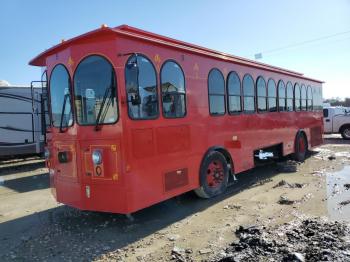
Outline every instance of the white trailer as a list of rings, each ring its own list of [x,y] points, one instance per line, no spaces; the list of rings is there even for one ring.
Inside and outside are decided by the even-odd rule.
[[[45,123],[41,113],[44,111],[42,101],[42,88],[28,87],[4,86],[0,86],[0,158],[28,154],[38,154],[43,153],[45,137]]]
[[[326,107],[323,109],[324,121],[324,133],[330,134],[335,133],[340,133],[344,139],[350,140],[350,113],[349,108],[339,107]]]

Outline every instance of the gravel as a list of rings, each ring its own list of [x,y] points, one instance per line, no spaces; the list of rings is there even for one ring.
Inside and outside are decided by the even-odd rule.
[[[314,219],[296,220],[273,228],[269,228],[261,226],[249,226],[245,227],[241,226],[237,229],[235,233],[239,240],[232,243],[221,255],[217,255],[212,261],[285,261],[350,261],[350,228],[348,224],[337,222],[331,222],[320,218]]]

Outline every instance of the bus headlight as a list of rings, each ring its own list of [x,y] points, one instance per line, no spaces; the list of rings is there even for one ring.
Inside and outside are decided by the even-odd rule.
[[[44,152],[44,156],[47,161],[50,157],[50,152],[48,148],[45,148]]]
[[[94,150],[92,153],[92,160],[94,165],[98,165],[102,163],[102,154],[100,150]]]

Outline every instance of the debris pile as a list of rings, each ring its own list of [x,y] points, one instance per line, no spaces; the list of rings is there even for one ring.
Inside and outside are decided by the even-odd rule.
[[[292,205],[298,202],[295,200],[291,200],[286,196],[282,195],[278,201],[279,204],[284,205]]]
[[[302,188],[306,185],[302,183],[290,183],[284,180],[282,180],[276,184],[276,185],[272,187],[275,188],[279,187],[292,188]]]
[[[304,220],[296,220],[278,227],[269,229],[269,228],[258,226],[239,227],[235,232],[238,240],[234,242],[222,253],[213,259],[213,261],[285,261],[350,261],[350,228],[347,224],[336,222],[331,222],[319,219],[306,219]]]

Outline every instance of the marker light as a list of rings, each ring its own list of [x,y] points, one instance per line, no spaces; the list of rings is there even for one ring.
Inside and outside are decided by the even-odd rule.
[[[47,161],[50,157],[50,152],[48,148],[45,148],[44,152],[44,156]]]
[[[94,165],[98,165],[102,163],[102,155],[100,150],[94,150],[92,154],[92,160],[94,164]]]

